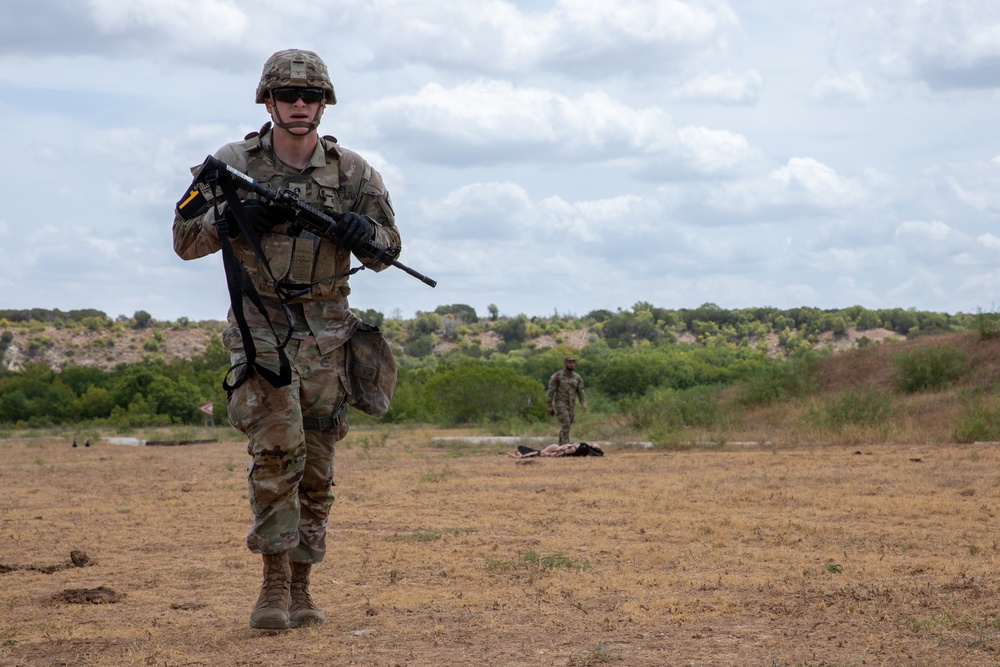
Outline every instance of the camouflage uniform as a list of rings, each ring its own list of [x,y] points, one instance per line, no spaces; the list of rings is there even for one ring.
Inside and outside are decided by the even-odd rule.
[[[231,424],[249,438],[248,451],[252,458],[248,471],[249,502],[255,518],[247,537],[247,546],[255,553],[276,554],[288,551],[292,563],[322,562],[326,549],[326,525],[333,499],[334,447],[350,428],[342,410],[347,385],[344,346],[361,323],[348,305],[350,253],[327,240],[293,229],[285,222],[259,238],[275,276],[293,284],[320,281],[306,293],[290,301],[293,320],[287,324],[272,283],[242,234],[231,240],[234,251],[253,281],[281,340],[292,331],[286,350],[292,366],[292,383],[276,389],[252,370],[230,396],[228,411]],[[215,154],[222,161],[270,188],[300,188],[300,200],[326,211],[360,213],[375,223],[374,243],[386,247],[400,245],[390,200],[380,175],[359,155],[338,146],[334,137],[321,137],[308,167],[301,172],[282,165],[273,152],[269,124],[261,132],[248,135],[244,141],[227,144]],[[176,214],[173,227],[174,251],[187,261],[221,250],[211,205],[202,214],[187,220]],[[244,298],[244,310],[257,350],[257,363],[275,372],[279,371],[275,338],[262,315]],[[245,359],[241,337],[232,310],[223,340],[235,365]],[[362,259],[374,271],[386,268],[382,263]],[[237,380],[246,366],[239,366]]]
[[[556,417],[561,425],[558,444],[562,445],[569,443],[570,428],[574,420],[576,400],[578,397],[582,407],[586,410],[586,405],[583,378],[574,371],[563,369],[551,375],[548,385],[546,399],[549,408],[554,408]]]

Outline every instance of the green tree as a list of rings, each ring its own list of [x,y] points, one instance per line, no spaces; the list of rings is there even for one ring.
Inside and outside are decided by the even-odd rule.
[[[72,366],[67,366],[60,374],[60,380],[72,389],[76,396],[82,396],[89,388],[94,386],[106,388],[110,382],[110,375],[102,369],[96,367]]]
[[[32,408],[28,400],[23,391],[19,390],[14,390],[3,393],[0,397],[0,423],[14,423],[22,421],[27,421],[32,415]]]
[[[880,327],[882,322],[877,312],[868,310],[863,310],[858,316],[856,320],[856,327],[860,330],[868,330]]]
[[[517,374],[513,369],[468,363],[437,374],[427,382],[425,389],[426,402],[431,413],[444,423],[451,424],[489,422],[511,417],[530,418],[542,418],[545,410],[544,388],[540,383]]]
[[[134,328],[137,329],[145,329],[150,327],[152,322],[152,318],[151,314],[144,310],[140,310],[135,312],[133,316]]]
[[[75,402],[74,411],[81,419],[103,419],[109,417],[115,406],[113,399],[107,389],[97,386],[90,386],[84,392]]]
[[[527,340],[528,319],[523,313],[514,318],[510,318],[497,321],[493,326],[493,331],[499,335],[503,342],[501,350],[505,352],[517,349]]]
[[[449,306],[440,306],[436,308],[435,313],[442,316],[446,315],[450,315],[459,321],[468,324],[478,323],[479,319],[474,308],[465,304],[453,304]]]
[[[195,420],[198,413],[197,407],[204,402],[204,398],[198,388],[185,380],[174,380],[160,375],[152,381],[147,389],[147,397],[154,409],[155,414],[168,416],[174,421],[189,423]]]
[[[440,327],[440,319],[438,315],[434,313],[418,312],[416,317],[412,322],[410,326],[410,331],[417,335],[430,334],[436,332]]]

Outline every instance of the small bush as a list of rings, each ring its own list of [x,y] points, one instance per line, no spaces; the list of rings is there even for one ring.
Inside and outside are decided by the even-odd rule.
[[[988,401],[980,399],[966,402],[956,422],[954,430],[954,437],[957,442],[963,443],[1000,441],[1000,404],[995,399]]]
[[[966,355],[961,350],[942,345],[937,347],[918,350],[908,353],[899,353],[894,357],[895,373],[895,385],[898,390],[908,394],[924,391],[933,391],[945,388],[953,384],[966,370]]]
[[[808,355],[802,357],[790,359],[785,362],[763,366],[738,385],[737,402],[746,407],[763,405],[808,395],[814,392],[818,387],[815,371],[816,358]]]
[[[879,392],[872,387],[864,391],[850,391],[811,410],[809,416],[810,421],[820,426],[836,430],[852,425],[870,427],[883,425],[891,421],[895,414],[891,396]]]
[[[718,426],[726,420],[726,414],[719,402],[718,395],[719,387],[702,386],[684,390],[662,389],[654,390],[635,402],[623,401],[622,406],[629,416],[630,425],[638,429],[652,428],[658,430],[674,431],[689,427],[712,428]]]
[[[980,340],[984,341],[996,338],[1000,335],[1000,313],[993,311],[986,311],[979,309],[975,317],[976,325],[979,334]]]

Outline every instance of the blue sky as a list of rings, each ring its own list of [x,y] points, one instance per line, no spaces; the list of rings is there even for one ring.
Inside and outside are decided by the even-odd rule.
[[[340,102],[327,110],[321,129],[377,166],[390,189],[404,243],[402,261],[439,280],[434,290],[396,270],[354,276],[351,305],[404,316],[460,302],[484,314],[491,303],[507,314],[545,315],[631,307],[638,300],[673,309],[713,302],[723,306],[903,307],[951,312],[998,308],[1000,297],[1000,3],[990,0],[813,0],[549,0],[543,1],[287,0],[279,5],[251,0],[38,0],[14,5],[0,26],[0,121],[5,129],[0,175],[0,308],[99,308],[113,317],[145,309],[158,319],[223,319],[228,300],[219,256],[183,263],[171,250],[172,207],[189,182],[188,167],[268,120],[253,98],[263,61],[274,51],[291,47],[315,50],[328,62]]]

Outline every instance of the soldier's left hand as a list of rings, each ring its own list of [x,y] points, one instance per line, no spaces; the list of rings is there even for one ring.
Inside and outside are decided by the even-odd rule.
[[[352,211],[343,215],[337,226],[337,233],[336,244],[348,250],[353,251],[373,239],[375,232],[374,224],[366,217]]]

